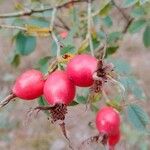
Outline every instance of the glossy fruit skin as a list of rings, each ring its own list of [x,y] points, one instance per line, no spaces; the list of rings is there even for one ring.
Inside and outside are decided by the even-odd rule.
[[[102,108],[98,111],[96,118],[96,124],[97,128],[100,133],[104,133],[108,135],[109,136],[117,133],[120,126],[120,116],[118,111],[111,107],[106,106]]]
[[[108,141],[109,146],[114,146],[119,142],[120,138],[120,130],[118,128],[118,132],[117,130],[116,134],[112,135],[109,136]]]
[[[77,55],[73,58],[70,61],[67,65],[67,66],[66,70],[69,78],[73,81],[76,86],[83,87],[88,87],[92,85],[93,83],[93,78],[92,76],[97,67],[97,62],[96,58],[91,56],[92,55],[84,54],[80,54],[82,55]]]
[[[59,103],[68,105],[68,104],[72,102],[75,96],[75,86],[72,82],[68,77],[65,71],[56,71],[54,72],[48,76],[46,83],[45,81],[44,90],[44,96],[49,105],[55,105],[56,103],[60,104]]]
[[[12,89],[13,94],[18,97],[25,100],[31,100],[36,98],[42,95],[43,94],[43,90],[45,81],[44,82],[43,74],[39,71],[34,69],[30,69],[32,70],[29,70],[20,75],[17,79]]]

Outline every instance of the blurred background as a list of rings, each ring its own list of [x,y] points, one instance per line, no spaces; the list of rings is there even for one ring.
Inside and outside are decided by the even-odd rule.
[[[38,105],[37,101],[32,101],[26,102],[22,100],[16,100],[0,110],[0,149],[3,150],[68,150],[68,144],[66,140],[63,136],[59,127],[57,124],[51,124],[46,115],[42,112],[40,112],[37,118],[32,118],[27,123],[26,115],[28,110]],[[23,55],[15,59],[15,63],[18,63],[15,68],[13,64],[15,49],[15,44],[12,38],[15,34],[11,29],[1,29],[0,32],[0,98],[1,100],[8,95],[17,76],[22,72],[30,68],[37,67],[38,60],[46,56],[50,56],[52,53],[52,46],[53,42],[47,37],[36,37],[36,49],[29,55]],[[132,68],[133,73],[137,80],[138,84],[143,90],[146,96],[146,100],[139,103],[145,111],[150,115],[150,111],[149,107],[150,103],[150,68],[150,53],[149,48],[144,46],[142,37],[144,30],[144,28],[135,33],[126,32],[123,36],[121,40],[117,41],[119,46],[116,52],[111,55],[112,58],[116,60],[121,59],[128,63]],[[67,132],[73,146],[77,149],[81,142],[87,138],[97,134],[94,123],[95,115],[92,111],[85,111],[85,105],[81,104],[73,107],[70,106],[66,118],[66,124]],[[134,149],[139,150],[150,150],[150,139],[148,134],[140,132],[129,123],[124,122],[122,126],[122,134],[121,139],[116,148],[118,150],[130,150]],[[61,0],[57,1],[53,0],[36,0],[0,0],[0,14],[19,11],[23,9],[21,7],[30,8],[43,3],[43,7],[48,5],[53,6],[66,2]],[[114,7],[109,14],[111,16],[113,24],[111,28],[109,27],[103,28],[108,32],[118,30],[124,28],[126,22],[116,7]],[[69,28],[69,30],[57,27],[56,31],[58,34],[63,31],[71,32],[70,31],[71,20],[67,18],[69,14],[68,12],[70,8],[65,8],[58,11],[58,15],[65,23]],[[85,146],[83,149],[88,150],[94,150],[103,149],[102,144],[93,143]],[[76,10],[85,15],[87,6],[85,2],[74,6]],[[10,24],[14,23],[14,19],[10,18],[4,19],[0,19],[0,24]],[[98,10],[101,5],[99,0],[96,0],[93,4],[93,11]],[[73,41],[76,49],[83,39],[76,37]],[[131,13],[133,6],[128,8],[123,8],[123,10],[127,16]],[[123,2],[124,1],[115,0],[116,4],[121,7]],[[59,19],[56,19],[56,23],[61,24]],[[99,22],[94,25],[98,28]],[[47,15],[49,20],[51,15]],[[88,124],[92,121],[92,125]],[[148,14],[146,18],[150,17]],[[145,4],[150,6],[149,3]],[[33,16],[38,18],[38,13],[37,16]],[[26,20],[26,17],[22,18]]]

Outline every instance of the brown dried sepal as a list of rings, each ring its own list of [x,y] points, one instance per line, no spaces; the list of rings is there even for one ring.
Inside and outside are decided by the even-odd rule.
[[[97,93],[102,92],[104,83],[108,81],[108,76],[112,76],[111,75],[113,71],[113,67],[114,68],[112,63],[106,64],[104,62],[101,58],[100,61],[99,59],[97,65],[97,69],[94,73],[93,76],[94,82],[92,88],[91,87],[92,91],[93,91]]]
[[[80,145],[78,149],[79,150],[85,149],[84,148],[84,146],[87,145],[94,143],[103,143],[101,144],[106,145],[108,140],[108,135],[103,133],[101,133],[95,136],[93,136],[83,141]]]
[[[50,111],[51,116],[52,120],[52,122],[56,122],[56,121],[60,120],[64,121],[65,120],[65,116],[67,113],[67,106],[63,104],[57,104],[51,108]]]

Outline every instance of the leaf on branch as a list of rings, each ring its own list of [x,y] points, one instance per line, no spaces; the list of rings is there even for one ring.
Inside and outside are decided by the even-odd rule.
[[[134,33],[139,32],[144,26],[145,28],[146,23],[146,20],[142,19],[140,20],[139,20],[132,22],[132,23],[129,28],[128,30],[130,33]]]
[[[128,76],[120,78],[120,82],[124,85],[126,89],[130,92],[139,100],[145,100],[146,98],[144,91],[141,87],[142,86],[138,85],[136,78],[135,78],[132,76],[130,76],[126,77]]]
[[[126,75],[127,76],[131,75],[132,71],[131,67],[128,62],[122,59],[117,58],[119,59],[114,59],[110,58],[108,61],[113,63],[115,67],[115,70],[118,74],[122,75]]]
[[[69,45],[65,46],[65,47],[61,49],[61,54],[63,55],[67,53],[75,53],[75,47],[72,45]]]
[[[16,35],[15,39],[16,47],[16,51],[20,53],[18,54],[24,55],[28,55],[34,51],[36,47],[36,38],[32,36],[28,36],[24,34],[21,32],[20,32]]]
[[[87,48],[89,44],[87,37],[86,39],[81,42],[80,46],[77,51],[78,54],[80,54],[84,52]]]
[[[145,46],[145,47],[149,48],[147,47],[150,47],[150,25],[146,25],[148,26],[146,27],[144,32],[143,35],[143,42]]]
[[[47,73],[48,72],[49,62],[50,61],[52,57],[48,56],[45,57],[40,59],[38,62],[40,70],[44,73]]]
[[[116,42],[122,38],[123,36],[124,35],[120,32],[113,32],[109,34],[108,37],[108,44],[110,45],[114,45],[115,44],[116,46]]]
[[[113,23],[111,17],[109,16],[105,16],[107,17],[103,18],[103,21],[104,25],[108,26],[106,27],[111,27]]]
[[[110,0],[104,0],[101,5],[100,12],[99,10],[99,15],[102,17],[107,15],[108,14],[112,7],[111,2],[110,4]]]
[[[123,5],[124,8],[133,6],[135,4],[140,0],[124,0]]]
[[[26,34],[34,36],[46,37],[50,35],[51,31],[50,28],[46,27],[42,27],[44,28],[32,25],[26,25],[26,30],[27,28]]]
[[[146,3],[147,2],[149,2],[149,0],[140,0],[140,5],[142,5]]]
[[[20,63],[21,59],[20,61],[20,55],[19,54],[15,54],[11,62],[11,65],[15,67],[18,67]]]
[[[86,104],[87,102],[87,97],[77,95],[76,99],[76,103],[77,102],[81,104]]]
[[[39,96],[38,102],[39,106],[48,106],[48,104],[44,99],[42,96],[40,98]],[[48,115],[49,117],[50,113],[48,110],[44,110],[44,114],[45,112],[47,116]]]
[[[141,16],[145,15],[145,11],[143,7],[137,7],[133,9],[131,13],[131,16],[137,18],[137,17],[141,17]]]
[[[49,20],[48,22],[45,18],[41,17],[33,17],[35,18],[31,18],[27,20],[26,20],[25,24],[27,25],[31,25],[41,27],[41,28],[45,27],[49,27],[50,25]]]
[[[106,50],[106,57],[115,53],[119,47],[118,46],[114,46],[112,47],[108,47]]]
[[[128,118],[132,125],[139,130],[146,130],[146,127],[150,122],[148,115],[140,106],[136,105],[129,105],[127,108]]]
[[[75,106],[79,104],[78,102],[74,101],[73,102],[72,101],[70,105],[69,103],[69,106]]]

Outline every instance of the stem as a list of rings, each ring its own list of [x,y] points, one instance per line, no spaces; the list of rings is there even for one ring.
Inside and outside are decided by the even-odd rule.
[[[88,27],[88,36],[87,34],[89,41],[90,47],[91,55],[94,56],[94,49],[92,40],[91,31],[91,21],[92,17],[91,12],[91,0],[88,0],[88,23],[87,21]]]
[[[57,55],[56,56],[58,61],[60,54],[60,45],[56,35],[55,34],[53,30],[55,18],[57,9],[55,8],[54,8],[52,13],[51,22],[51,23],[50,27],[52,31],[51,35],[52,33],[52,37],[55,42],[57,46]]]
[[[53,10],[51,19],[51,23],[50,27],[53,32],[54,23],[57,10],[56,6]]]
[[[61,129],[64,136],[68,142],[69,146],[70,149],[74,150],[72,146],[72,144],[70,140],[67,135],[65,122],[63,122],[59,124]]]
[[[103,50],[102,57],[102,61],[104,59],[106,55],[107,43],[107,35],[105,35],[105,41]]]
[[[129,20],[128,21],[124,29],[123,29],[122,33],[126,33],[129,27],[134,20],[134,18],[132,18]]]
[[[70,29],[66,23],[64,22],[62,18],[58,16],[57,19],[58,17],[58,19],[66,30],[70,31]]]
[[[1,108],[8,104],[12,99],[16,98],[16,97],[13,93],[9,95],[5,98],[5,99],[0,102],[0,108]]]
[[[47,11],[53,10],[53,7],[48,7],[44,8],[34,9],[29,9],[22,11],[17,12],[9,13],[0,14],[0,18],[9,18],[14,17],[27,16],[31,16],[33,14],[37,13],[41,13]],[[57,9],[65,8],[67,6],[72,3],[75,4],[80,3],[87,2],[87,0],[74,0],[67,2],[60,5],[56,6]]]
[[[109,75],[107,76],[110,80],[111,81],[119,86],[122,92],[122,96],[124,102],[125,99],[125,87],[118,81],[114,79],[110,76]]]
[[[104,90],[102,90],[102,94],[104,98],[106,101],[106,102],[110,102],[110,100]]]
[[[122,15],[124,17],[126,21],[129,21],[129,17],[127,17],[123,10],[118,6],[114,0],[112,0],[112,2],[113,4]]]
[[[25,31],[26,31],[28,30],[24,27],[17,26],[13,26],[9,25],[4,24],[0,25],[0,28],[13,29],[17,29]]]
[[[57,61],[59,59],[60,55],[60,44],[54,32],[52,32],[52,37],[55,42],[57,46],[57,55],[56,53]]]

